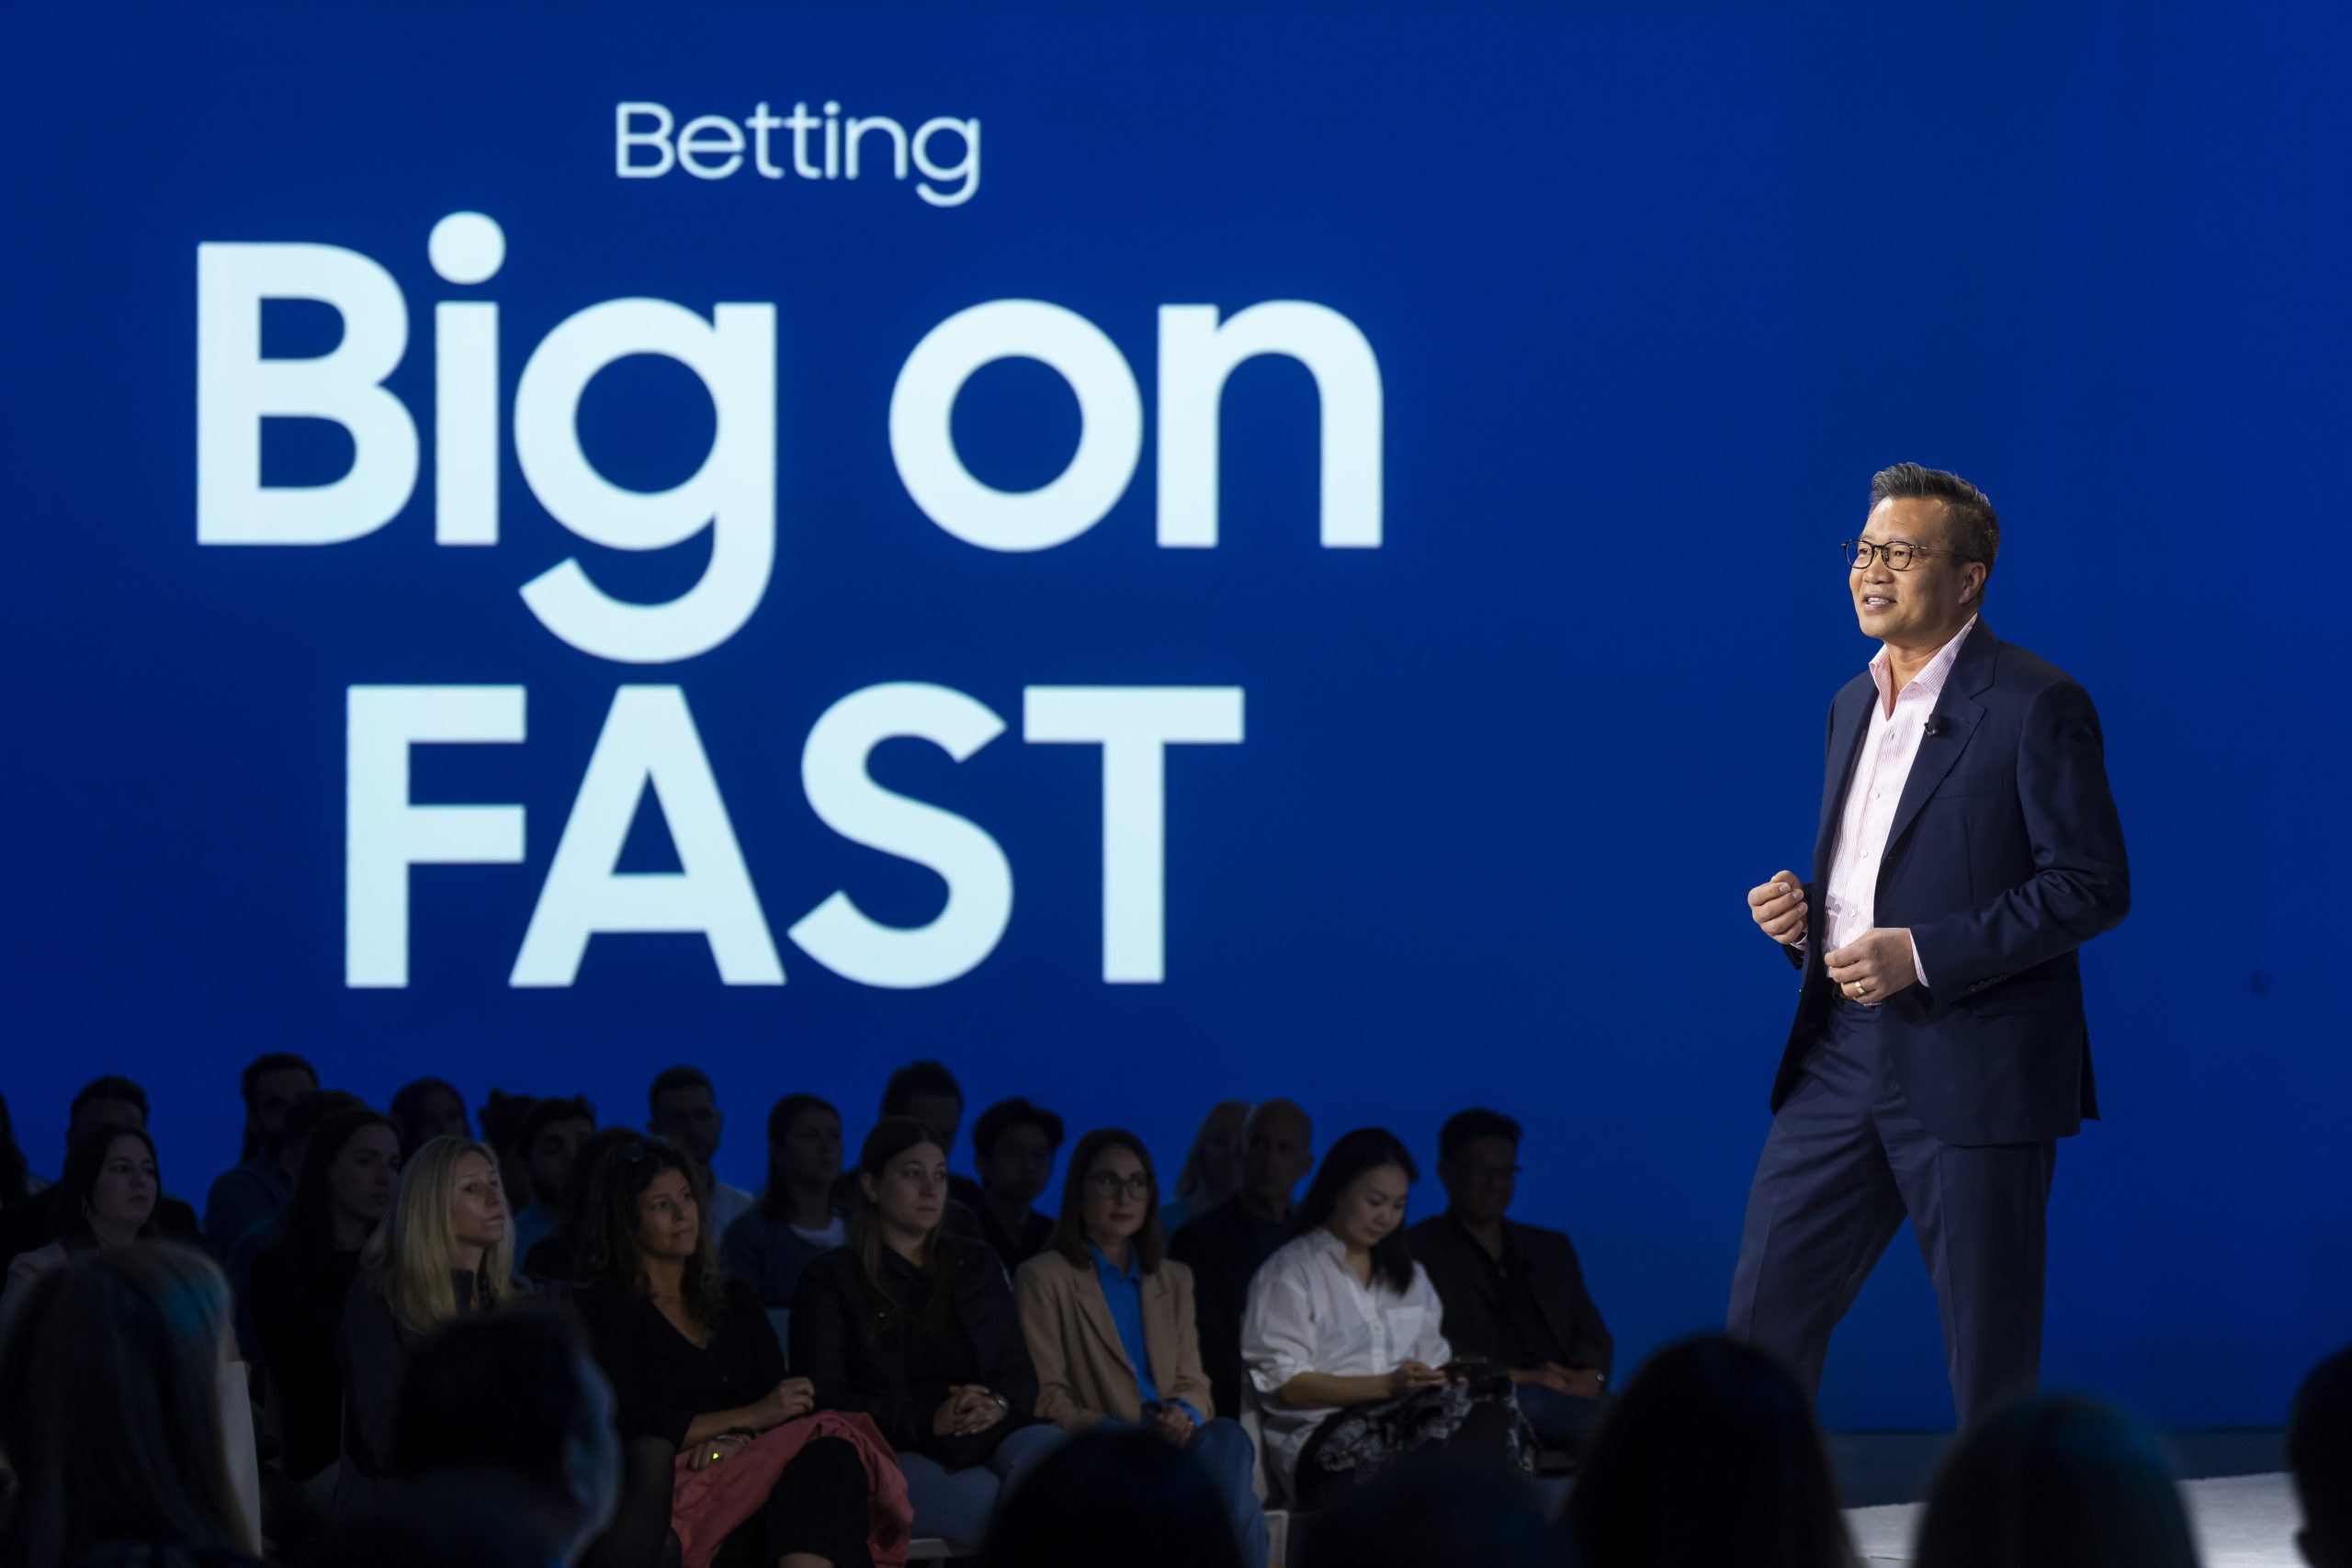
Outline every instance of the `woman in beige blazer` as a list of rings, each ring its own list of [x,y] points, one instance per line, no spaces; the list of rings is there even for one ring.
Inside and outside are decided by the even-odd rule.
[[[1225,1497],[1244,1559],[1250,1568],[1263,1568],[1268,1557],[1267,1524],[1252,1482],[1258,1457],[1248,1436],[1234,1420],[1216,1417],[1199,1349],[1191,1272],[1167,1258],[1150,1157],[1140,1139],[1119,1129],[1088,1133],[1072,1154],[1052,1247],[1021,1266],[1016,1278],[1022,1328],[1038,1379],[1037,1415],[1072,1431],[1105,1424],[1147,1427],[1195,1455]]]

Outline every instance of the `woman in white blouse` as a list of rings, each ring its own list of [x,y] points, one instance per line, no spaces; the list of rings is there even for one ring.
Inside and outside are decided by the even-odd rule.
[[[1367,1476],[1408,1453],[1437,1448],[1488,1451],[1523,1469],[1532,1455],[1506,1375],[1464,1376],[1441,1330],[1442,1307],[1424,1270],[1413,1260],[1404,1225],[1408,1191],[1419,1172],[1402,1143],[1386,1131],[1367,1128],[1346,1134],[1328,1153],[1298,1212],[1296,1237],[1268,1258],[1252,1281],[1242,1327],[1242,1349],[1250,1393],[1261,1407],[1270,1464],[1281,1491],[1303,1510],[1329,1506]]]

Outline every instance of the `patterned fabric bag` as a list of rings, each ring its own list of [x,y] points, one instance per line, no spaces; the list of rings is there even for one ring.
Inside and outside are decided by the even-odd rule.
[[[1422,1388],[1391,1398],[1350,1408],[1330,1418],[1325,1430],[1318,1431],[1306,1460],[1327,1472],[1374,1472],[1419,1450],[1446,1445],[1477,1409],[1493,1404],[1508,1405],[1510,1415],[1506,1455],[1510,1466],[1523,1472],[1532,1470],[1539,1447],[1534,1432],[1517,1406],[1515,1387],[1506,1373]]]

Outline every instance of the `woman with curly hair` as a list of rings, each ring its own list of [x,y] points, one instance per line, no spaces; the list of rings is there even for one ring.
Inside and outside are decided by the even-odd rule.
[[[816,1404],[809,1380],[788,1377],[774,1330],[752,1289],[725,1276],[705,1222],[698,1175],[685,1156],[666,1141],[639,1139],[615,1147],[597,1167],[572,1300],[616,1393],[622,1439],[657,1438],[672,1446],[683,1466],[673,1517],[688,1564],[707,1561],[733,1532],[755,1531],[763,1561],[786,1568],[869,1568],[876,1462],[888,1457],[800,1424]],[[775,1470],[774,1483],[740,1521],[705,1495],[730,1476],[693,1479],[728,1465]]]

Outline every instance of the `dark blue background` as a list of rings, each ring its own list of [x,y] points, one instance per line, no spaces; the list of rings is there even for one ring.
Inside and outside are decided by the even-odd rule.
[[[370,1098],[428,1070],[468,1090],[583,1091],[628,1120],[654,1067],[703,1063],[734,1118],[721,1171],[754,1184],[764,1106],[786,1089],[831,1095],[861,1134],[888,1066],[919,1053],[948,1058],[978,1106],[1013,1091],[1146,1133],[1170,1175],[1209,1101],[1290,1093],[1333,1134],[1383,1122],[1426,1153],[1448,1111],[1494,1101],[1527,1122],[1522,1213],[1571,1228],[1627,1352],[1718,1320],[1792,986],[1742,908],[1745,887],[1810,855],[1826,702],[1863,660],[1834,545],[1857,530],[1869,473],[1900,457],[1956,468],[1991,491],[2007,528],[1987,618],[2080,679],[2099,703],[2136,877],[2133,917],[2085,957],[2107,1122],[2064,1148],[2053,1207],[2047,1377],[2118,1394],[2171,1423],[2274,1424],[2308,1361],[2352,1331],[2340,911],[2347,868],[2341,706],[2346,103],[2331,73],[2352,28],[2341,7],[2154,8],[1247,7],[16,6],[6,16],[6,1090],[37,1167],[54,1173],[72,1088],[105,1069],[148,1085],[170,1186],[194,1197],[235,1151],[234,1066],[262,1048],[297,1048]],[[585,547],[537,511],[507,449],[502,544],[458,551],[431,542],[431,302],[469,294],[501,303],[505,391],[549,327],[599,299],[775,300],[779,312],[778,569],[758,615],[713,654],[651,671],[600,663],[542,630],[514,590],[575,551],[613,592],[664,595],[700,571],[700,546],[645,560]],[[390,383],[418,414],[427,463],[409,511],[367,540],[320,549],[198,548],[194,525],[194,247],[208,240],[324,242],[378,258],[410,299],[411,353]],[[1092,533],[1047,554],[990,555],[933,526],[896,479],[885,419],[897,368],[926,330],[966,305],[1015,296],[1069,306],[1119,343],[1146,390],[1147,449],[1129,495]],[[510,991],[504,980],[614,686],[636,679],[684,685],[789,975],[784,989],[725,989],[699,937],[599,937],[572,990]],[[883,920],[928,919],[937,879],[831,835],[799,795],[798,748],[827,705],[877,680],[940,681],[988,703],[1012,729],[965,764],[902,741],[876,773],[988,828],[1013,864],[1013,922],[989,962],[941,989],[880,992],[831,976],[782,932],[836,886]],[[1379,354],[1387,401],[1385,547],[1318,547],[1313,384],[1287,361],[1246,367],[1226,398],[1223,544],[1210,552],[1156,547],[1148,433],[1158,305],[1311,299],[1355,321]],[[418,871],[409,990],[342,987],[343,690],[368,682],[526,683],[529,743],[420,752],[420,798],[526,804],[529,864]],[[1168,983],[1111,987],[1099,980],[1099,750],[1019,741],[1020,689],[1033,683],[1234,683],[1248,690],[1247,743],[1170,754]],[[901,184],[615,179],[612,105],[650,97],[686,117],[835,96],[854,113],[981,118],[983,186],[968,206],[933,210]],[[1903,1240],[1837,1342],[1824,1406],[1844,1425],[1948,1421],[1934,1303]],[[618,479],[666,484],[696,463],[711,414],[690,376],[642,360],[601,378],[582,416],[586,447]],[[1076,438],[1076,404],[1050,374],[1015,362],[976,378],[956,423],[974,468],[1005,486],[1054,474]],[[435,220],[470,207],[505,226],[505,270],[478,291],[442,285],[424,254]],[[331,477],[338,446],[317,427],[271,433],[272,479]],[[272,352],[317,353],[335,329],[296,310],[270,321]]]

